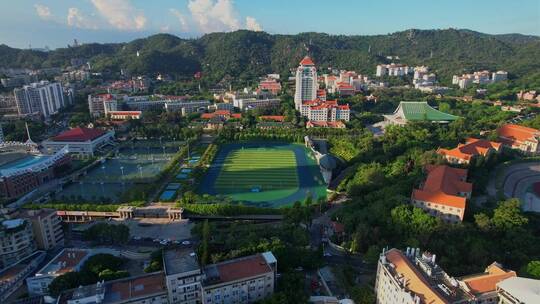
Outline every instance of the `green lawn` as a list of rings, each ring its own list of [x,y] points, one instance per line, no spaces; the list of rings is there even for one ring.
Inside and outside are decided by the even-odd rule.
[[[298,191],[299,184],[297,172],[297,165],[294,152],[290,150],[271,148],[250,148],[231,151],[227,157],[221,170],[214,186],[219,193],[228,194],[234,199],[239,200],[264,201],[282,198],[292,194]],[[261,192],[256,194],[252,192],[252,188],[260,188]]]

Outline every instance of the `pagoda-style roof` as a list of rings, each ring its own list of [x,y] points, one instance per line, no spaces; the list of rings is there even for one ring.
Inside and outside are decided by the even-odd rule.
[[[445,113],[440,111],[430,106],[427,102],[409,101],[408,102],[402,101],[398,107],[392,115],[385,115],[384,114],[385,118],[398,124],[404,124],[409,121],[429,121],[433,122],[446,123],[457,120],[460,117]]]

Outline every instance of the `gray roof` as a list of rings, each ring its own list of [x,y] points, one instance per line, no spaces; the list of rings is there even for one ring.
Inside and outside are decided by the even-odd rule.
[[[521,302],[524,303],[540,303],[540,280],[537,280],[519,277],[511,277],[497,284],[499,288],[503,289]]]
[[[322,156],[319,161],[320,165],[327,170],[332,170],[337,167],[336,161],[331,155],[327,154],[326,154]]]
[[[177,248],[165,249],[163,253],[163,261],[165,273],[167,276],[170,275],[189,272],[200,270],[197,257],[193,248],[189,247],[179,247]]]

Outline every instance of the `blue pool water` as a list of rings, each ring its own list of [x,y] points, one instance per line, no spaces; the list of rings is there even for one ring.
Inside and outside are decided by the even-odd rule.
[[[17,160],[0,166],[0,169],[18,169],[26,167],[37,163],[45,160],[50,157],[48,156],[27,156],[25,157]]]

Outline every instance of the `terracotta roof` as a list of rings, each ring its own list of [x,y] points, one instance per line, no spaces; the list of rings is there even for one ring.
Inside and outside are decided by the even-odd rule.
[[[498,135],[501,139],[503,141],[508,144],[512,144],[515,142],[523,142],[527,141],[538,142],[538,138],[540,137],[540,130],[535,129],[513,124],[504,125],[497,130]]]
[[[78,142],[90,141],[100,137],[106,133],[106,132],[100,129],[94,129],[77,127],[61,133],[53,138],[54,141]]]
[[[513,271],[508,271],[504,270],[501,266],[496,263],[494,263],[487,267],[484,273],[466,278],[462,280],[467,286],[471,292],[477,295],[484,293],[496,291],[496,285],[500,282],[508,278],[512,277],[516,277],[516,273]]]
[[[262,120],[268,120],[272,121],[283,122],[285,120],[285,116],[271,115],[265,115],[258,117]]]
[[[90,255],[90,252],[85,250],[81,250],[65,249],[59,256],[49,263],[52,268],[54,273],[58,275],[73,271],[75,267],[79,265],[83,259]],[[48,270],[50,268],[46,266]],[[43,269],[46,271],[51,271],[47,270]]]
[[[437,292],[411,262],[397,249],[392,249],[386,252],[386,259],[395,266],[395,271],[403,275],[407,281],[407,289],[413,292],[421,298],[421,303],[438,304],[444,304],[449,303],[442,295]]]
[[[456,148],[452,149],[445,149],[439,148],[436,152],[442,155],[449,156],[460,159],[468,161],[473,157],[477,155],[481,155],[486,156],[490,150],[490,149],[494,149],[496,151],[500,151],[501,143],[494,142],[482,139],[471,138],[467,138],[465,144],[459,144]]]
[[[341,121],[311,121],[311,120],[307,122],[306,126],[309,127],[320,127],[339,128],[345,128],[345,124]]]
[[[239,113],[231,113],[231,111],[227,110],[217,110],[217,111],[210,113],[204,113],[201,115],[201,119],[211,119],[215,117],[223,117],[228,119],[231,118],[241,118],[241,114]]]
[[[304,57],[300,62],[300,65],[305,66],[313,66],[315,65],[311,58],[308,56]]]
[[[427,166],[426,169],[428,173],[425,183],[421,189],[414,189],[412,195],[412,199],[420,201],[429,202],[441,205],[464,209],[466,205],[466,198],[458,195],[458,193],[470,193],[472,190],[472,184],[462,181],[466,179],[467,173],[466,169],[453,168],[445,165],[438,166]]]
[[[245,279],[267,273],[272,272],[271,268],[267,263],[262,254],[255,255],[236,259],[216,264],[207,266],[208,269],[212,269],[207,273],[213,272],[213,270],[217,270],[217,281],[213,281],[208,284],[230,282],[238,280]]]

